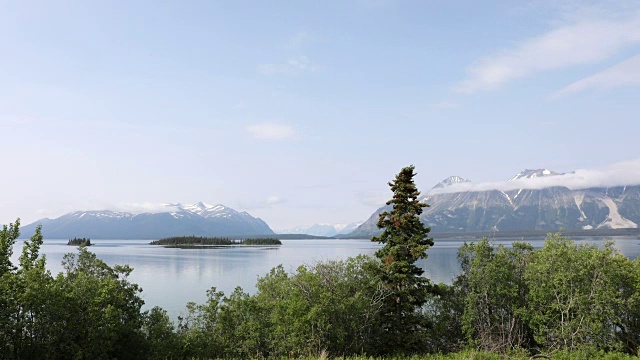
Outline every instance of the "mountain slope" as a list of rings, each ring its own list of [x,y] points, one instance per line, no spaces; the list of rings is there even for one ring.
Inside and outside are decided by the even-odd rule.
[[[640,185],[618,187],[575,190],[559,186],[540,189],[521,189],[505,191],[498,190],[453,192],[449,193],[437,191],[423,196],[419,199],[431,206],[425,209],[420,219],[435,232],[465,232],[541,230],[546,231],[616,228],[637,228],[640,223]],[[379,209],[364,223],[350,235],[357,236],[366,236],[380,232],[376,225],[380,213],[389,210],[389,205]],[[509,179],[517,184],[525,179],[563,175],[546,169],[528,169]],[[459,177],[450,177],[433,188],[439,190],[455,184],[469,181]]]
[[[21,233],[24,238],[33,234],[37,225],[42,224],[43,235],[47,238],[57,238],[88,237],[94,239],[152,239],[171,236],[194,235],[198,236],[267,235],[274,233],[263,220],[256,218],[245,212],[240,212],[222,205],[209,205],[201,202],[193,205],[167,204],[167,212],[134,214],[107,210],[97,211],[78,211],[66,214],[55,219],[42,219],[21,228]]]

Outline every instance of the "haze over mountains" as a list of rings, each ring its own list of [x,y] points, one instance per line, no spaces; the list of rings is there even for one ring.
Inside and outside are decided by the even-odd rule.
[[[34,233],[36,225],[41,224],[45,238],[67,238],[80,236],[95,239],[156,239],[161,237],[190,235],[203,236],[226,236],[269,235],[274,233],[264,221],[245,212],[239,212],[223,205],[211,205],[200,202],[192,205],[172,204],[167,204],[163,212],[150,212],[135,214],[124,212],[107,210],[93,211],[78,211],[66,214],[55,219],[42,219],[21,228],[22,237],[27,237]]]
[[[275,230],[279,234],[305,234],[319,236],[325,236],[329,237],[344,234],[348,234],[354,231],[363,222],[355,222],[348,224],[314,224],[310,226],[303,226],[285,229]]]
[[[434,233],[458,232],[514,231],[542,230],[547,231],[600,229],[637,228],[640,223],[640,185],[601,187],[594,187],[571,189],[560,184],[578,183],[575,173],[561,174],[546,169],[524,170],[505,183],[485,184],[476,186],[468,180],[457,176],[449,177],[433,187],[431,191],[421,196],[420,200],[430,205],[421,216],[421,220],[430,227]],[[384,206],[379,209],[350,235],[366,236],[380,232],[376,225],[381,212],[389,210],[391,206]]]

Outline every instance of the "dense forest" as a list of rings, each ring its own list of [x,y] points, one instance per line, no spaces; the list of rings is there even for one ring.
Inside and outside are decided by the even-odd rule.
[[[43,241],[40,229],[25,243],[17,265],[10,260],[19,231],[19,220],[0,231],[0,357],[7,359],[160,359],[267,358],[394,356],[412,356],[416,358],[485,359],[542,357],[560,359],[606,358],[623,360],[638,354],[640,343],[640,260],[623,257],[609,242],[602,247],[576,243],[560,234],[549,234],[543,248],[536,249],[524,242],[515,242],[512,247],[496,246],[488,239],[462,245],[458,253],[462,273],[449,285],[431,283],[415,264],[433,243],[428,230],[417,218],[425,205],[416,200],[418,192],[413,184],[413,167],[405,168],[391,184],[393,210],[380,216],[381,235],[373,239],[385,245],[373,257],[361,256],[341,261],[326,261],[300,267],[291,274],[280,265],[259,279],[253,296],[238,288],[228,295],[211,288],[204,304],[188,303],[185,315],[173,321],[159,306],[142,312],[141,288],[128,280],[133,269],[127,266],[108,266],[85,247],[64,257],[62,272],[53,276],[46,268],[46,257],[39,252]]]

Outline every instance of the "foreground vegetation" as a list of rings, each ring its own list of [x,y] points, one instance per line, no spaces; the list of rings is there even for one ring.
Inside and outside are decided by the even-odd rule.
[[[462,269],[451,285],[429,283],[415,263],[432,243],[427,229],[416,219],[424,205],[417,202],[418,193],[413,184],[413,168],[405,168],[391,184],[394,195],[391,212],[381,214],[379,226],[385,230],[376,240],[385,245],[374,258],[365,256],[301,266],[290,274],[280,265],[258,280],[256,294],[250,295],[239,288],[227,295],[211,287],[203,304],[188,303],[185,315],[172,322],[166,311],[158,307],[142,312],[141,288],[127,280],[132,270],[127,266],[108,266],[83,246],[63,259],[64,271],[54,277],[46,268],[46,258],[39,252],[42,241],[40,229],[25,243],[17,266],[10,261],[20,222],[4,227],[0,234],[0,355],[6,359],[116,359],[309,358],[347,357],[351,358],[470,359],[525,359],[535,356],[557,359],[627,359],[638,354],[640,343],[640,261],[622,257],[609,242],[601,248],[594,245],[578,245],[559,234],[550,234],[541,250],[526,243],[514,243],[512,247],[496,246],[488,239],[461,246],[458,255]]]
[[[382,356],[378,357],[368,356],[354,356],[338,357],[342,360],[376,360],[380,359],[391,360],[527,360],[540,359],[563,360],[585,360],[589,359],[608,360],[629,360],[638,359],[638,357],[631,355],[622,353],[598,351],[593,349],[585,348],[580,350],[568,351],[561,351],[546,355],[531,356],[525,351],[517,350],[507,353],[500,353],[478,350],[465,350],[453,353],[441,354],[399,355]],[[327,355],[324,353],[318,356],[312,357],[301,357],[298,359],[313,360],[319,360],[328,359]]]
[[[637,354],[640,334],[640,263],[620,256],[610,244],[601,249],[592,245],[578,245],[556,234],[549,236],[543,248],[535,250],[525,243],[517,243],[511,248],[495,246],[487,239],[460,248],[462,272],[451,285],[431,285],[424,305],[412,311],[419,323],[408,335],[413,348],[398,350],[384,329],[386,301],[393,295],[381,278],[382,262],[378,259],[362,256],[342,261],[329,261],[301,267],[289,274],[280,265],[258,281],[256,294],[250,295],[239,288],[226,296],[212,287],[204,304],[188,304],[185,316],[173,323],[166,312],[157,307],[143,313],[139,287],[127,281],[132,269],[126,266],[109,267],[84,247],[65,257],[63,272],[53,277],[45,268],[45,257],[38,252],[43,240],[39,232],[26,242],[17,267],[9,261],[18,226],[16,222],[0,232],[0,354],[7,359],[67,359],[147,358],[158,359],[280,357],[347,356],[364,359],[363,355],[385,357],[401,351],[415,359],[525,359],[534,354],[550,355],[554,359],[578,359],[593,358],[626,359],[628,354]]]
[[[160,245],[172,247],[207,246],[218,246],[241,245],[280,245],[282,244],[280,240],[276,238],[251,238],[236,240],[224,237],[207,237],[185,236],[179,237],[170,237],[150,242],[151,245]]]

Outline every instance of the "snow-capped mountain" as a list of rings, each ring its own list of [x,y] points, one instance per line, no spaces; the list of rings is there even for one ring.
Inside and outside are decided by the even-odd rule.
[[[107,210],[91,211],[77,211],[52,219],[45,218],[25,226],[21,230],[22,236],[27,237],[33,234],[37,225],[41,223],[43,233],[46,238],[88,237],[94,239],[152,239],[171,236],[191,235],[204,236],[234,236],[257,235],[270,235],[274,233],[263,220],[253,217],[246,212],[239,212],[223,205],[211,205],[200,202],[192,205],[172,204],[166,204],[162,212],[133,213]]]
[[[433,189],[439,189],[447,187],[456,184],[463,183],[467,183],[471,182],[470,180],[457,176],[450,176],[434,186]]]
[[[359,222],[355,222],[345,225],[341,229],[337,226],[336,225],[336,230],[337,228],[339,236],[341,234],[347,234],[352,232],[359,226],[364,222],[361,221]]]
[[[362,222],[355,222],[357,223],[343,224],[316,224],[309,226],[302,226],[286,229],[276,230],[277,233],[282,234],[304,234],[318,236],[325,236],[329,237],[334,236],[340,234],[346,234],[351,232],[355,230]]]
[[[538,189],[519,189],[504,191],[496,190],[441,193],[436,192],[421,196],[420,200],[431,206],[424,209],[420,219],[435,232],[521,231],[532,230],[550,231],[613,228],[637,228],[640,224],[640,185],[605,188],[593,188],[574,190],[561,186],[557,186]],[[381,212],[390,210],[391,206],[384,206],[376,211],[369,219],[354,231],[353,236],[360,236],[378,233],[377,222]],[[509,180],[514,182],[539,177],[563,175],[547,169],[523,170]],[[440,189],[440,184],[451,185],[456,182],[458,177],[450,177],[434,187]]]
[[[233,209],[227,207],[221,204],[215,205],[206,204],[202,202],[197,203],[192,205],[182,205],[178,204],[178,208],[184,211],[199,215],[205,218],[229,218],[235,216],[246,216],[250,214],[244,212],[239,212]]]
[[[522,179],[528,179],[532,178],[550,176],[561,175],[563,174],[559,173],[546,169],[527,169],[517,174],[508,181],[512,181]]]

